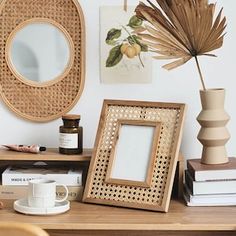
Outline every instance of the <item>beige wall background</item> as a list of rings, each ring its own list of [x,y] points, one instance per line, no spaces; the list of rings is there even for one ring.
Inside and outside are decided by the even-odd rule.
[[[123,0],[79,0],[84,12],[86,23],[87,42],[86,47],[87,56],[86,61],[86,78],[84,91],[80,100],[70,113],[74,113],[81,114],[81,124],[84,128],[84,146],[89,148],[93,147],[103,99],[130,99],[137,100],[158,101],[179,102],[188,104],[188,108],[181,150],[187,159],[200,157],[201,151],[201,146],[196,137],[200,127],[197,122],[196,118],[201,109],[199,94],[200,85],[201,86],[194,61],[191,61],[185,65],[177,69],[170,72],[164,70],[160,66],[165,62],[153,60],[153,81],[151,84],[131,85],[127,84],[113,85],[100,84],[99,61],[99,7],[103,5],[118,5],[123,4]],[[227,93],[226,96],[225,108],[232,118],[228,126],[232,137],[227,145],[228,155],[232,156],[236,154],[236,137],[235,133],[236,127],[236,109],[235,107],[236,95],[235,89],[236,85],[235,71],[236,65],[236,22],[236,13],[235,15],[236,4],[236,0],[217,0],[217,8],[224,7],[224,13],[227,17],[228,27],[223,47],[216,52],[218,58],[200,58],[200,61],[208,89],[209,88],[225,87]],[[58,139],[59,127],[62,123],[61,118],[50,122],[41,124],[24,120],[18,117],[7,108],[1,100],[0,105],[0,144],[31,144],[35,143],[51,147],[58,147]],[[138,4],[137,0],[129,0],[129,4]]]

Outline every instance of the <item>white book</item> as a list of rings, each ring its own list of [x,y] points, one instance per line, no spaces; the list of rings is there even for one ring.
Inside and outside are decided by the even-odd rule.
[[[9,166],[2,174],[2,185],[28,185],[28,181],[29,181],[33,179],[48,179],[56,181],[59,184],[64,184],[68,186],[81,186],[82,184],[82,170],[76,170],[64,167],[51,167],[47,165],[37,166],[39,165],[33,165],[29,166]]]
[[[17,199],[24,198],[27,196],[28,192],[28,186],[26,185],[16,185],[18,186],[12,185],[0,185],[0,199]],[[75,201],[76,200],[81,201],[82,199],[83,190],[83,186],[68,186],[68,191],[69,191],[67,200],[71,201]],[[58,199],[65,197],[65,189],[61,186],[57,186],[56,189],[56,195]]]
[[[209,194],[231,194],[236,193],[236,181],[235,179],[231,180],[219,180],[213,181],[215,180],[209,181],[194,181],[193,179],[187,170],[185,172],[185,181],[192,194],[192,195]]]
[[[187,168],[192,177],[195,181],[202,181],[213,180],[232,179],[236,179],[236,158],[234,157],[230,157],[228,163],[212,165],[206,165],[201,163],[201,159],[197,159],[187,160]]]
[[[236,194],[214,194],[196,195],[192,195],[190,191],[186,185],[185,184],[184,198],[188,206],[232,206],[236,205]]]

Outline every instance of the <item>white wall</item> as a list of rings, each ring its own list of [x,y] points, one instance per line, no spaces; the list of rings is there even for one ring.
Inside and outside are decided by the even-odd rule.
[[[201,146],[196,137],[200,126],[197,124],[196,117],[201,109],[198,91],[200,87],[200,83],[196,68],[193,61],[175,70],[168,72],[161,68],[163,62],[159,61],[154,61],[153,78],[153,83],[146,85],[108,85],[100,84],[99,75],[99,5],[118,5],[123,3],[123,0],[80,0],[80,3],[83,8],[86,22],[87,40],[86,52],[87,54],[87,71],[85,87],[81,98],[71,113],[77,113],[82,115],[81,125],[84,127],[84,147],[93,147],[95,137],[103,99],[133,99],[140,100],[161,101],[182,102],[188,104],[188,109],[182,145],[182,151],[186,158],[196,158],[200,156],[201,152]],[[222,87],[226,88],[227,94],[225,107],[232,118],[228,126],[232,137],[227,145],[228,152],[230,156],[235,155],[236,134],[234,132],[236,128],[235,88],[236,87],[235,68],[236,64],[234,59],[236,51],[236,15],[234,11],[236,4],[236,0],[218,0],[217,6],[223,6],[228,23],[227,32],[223,47],[217,51],[218,58],[199,58],[206,81],[207,88]],[[40,124],[23,120],[15,115],[1,102],[0,105],[0,144],[8,144],[12,143],[25,144],[39,143],[48,147],[58,147],[58,129],[62,122],[60,119],[44,124]],[[128,0],[132,4],[138,4],[137,0]]]

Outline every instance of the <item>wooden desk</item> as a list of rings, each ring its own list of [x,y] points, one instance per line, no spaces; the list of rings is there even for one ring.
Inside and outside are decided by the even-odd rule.
[[[232,235],[236,235],[236,207],[186,207],[184,203],[180,201],[172,200],[171,203],[169,213],[161,213],[138,210],[95,205],[85,204],[76,202],[72,202],[70,211],[61,215],[53,216],[31,216],[25,215],[15,212],[12,208],[13,201],[4,200],[5,207],[0,212],[0,221],[15,221],[33,223],[47,230],[51,236],[68,235],[75,235],[118,236],[122,235],[135,236],[144,235],[149,236],[160,235],[158,236],[169,235],[173,236],[188,235],[194,236],[201,235],[212,235],[217,236]]]
[[[71,202],[71,210],[63,214],[55,216],[29,216],[18,213],[13,210],[13,200],[3,200],[4,204],[4,209],[0,210],[0,221],[11,221],[26,222],[38,225],[48,231],[51,236],[55,236],[66,235],[64,236],[77,235],[88,236],[92,235],[99,236],[139,236],[143,235],[148,236],[162,236],[166,235],[171,236],[189,235],[193,236],[206,235],[222,236],[227,235],[236,235],[236,207],[186,207],[184,202],[172,200],[170,206],[168,213],[151,212],[140,210],[120,208],[96,205],[86,204],[75,202]],[[64,162],[70,162],[80,165],[84,162],[88,163],[91,157],[92,150],[84,150],[84,154],[71,156],[58,154],[58,150],[50,149],[48,151],[37,155],[12,152],[0,150],[0,167],[10,163],[34,161],[40,160],[51,161],[59,163]],[[174,192],[180,195],[182,187],[183,158],[180,154],[179,161],[179,167],[176,173],[176,181],[174,185],[178,187]]]

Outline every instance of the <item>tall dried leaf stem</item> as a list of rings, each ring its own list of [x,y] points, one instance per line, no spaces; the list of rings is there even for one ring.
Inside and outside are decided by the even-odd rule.
[[[198,56],[216,56],[210,52],[220,48],[223,44],[223,40],[225,35],[224,31],[226,27],[226,18],[222,16],[223,9],[221,9],[215,18],[215,12],[216,4],[211,3],[207,0],[146,0],[147,4],[140,2],[135,11],[138,17],[148,22],[144,27],[144,30],[137,32],[138,36],[142,38],[142,42],[148,46],[149,50],[157,54],[154,59],[164,60],[168,59],[172,61],[162,67],[170,71],[188,62],[191,58],[195,58],[203,89],[206,90],[204,81],[198,59]]]
[[[206,88],[203,77],[200,66],[197,56],[194,57],[196,62],[197,66],[201,81],[203,89],[204,90],[206,90]]]

